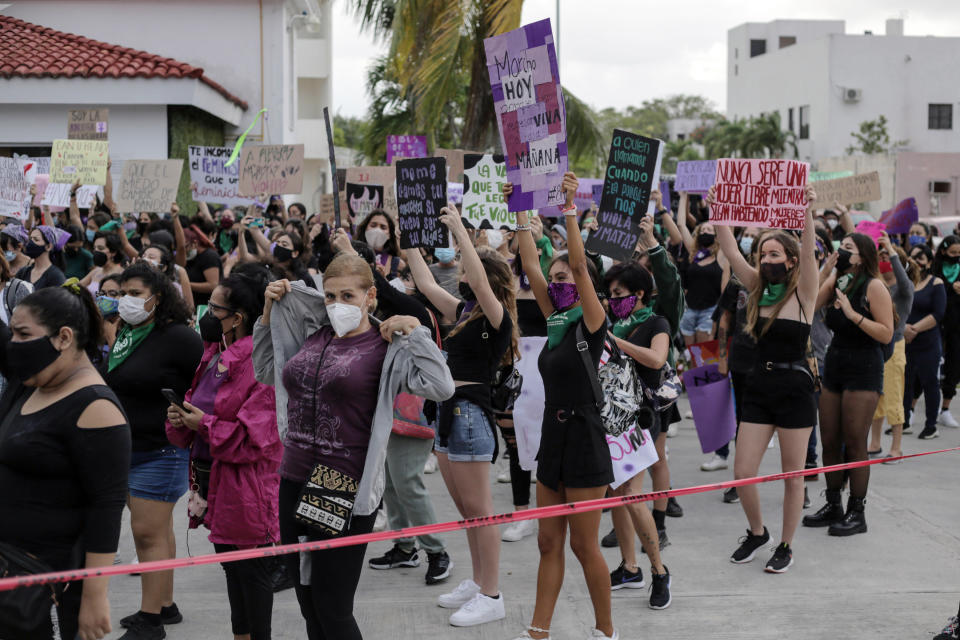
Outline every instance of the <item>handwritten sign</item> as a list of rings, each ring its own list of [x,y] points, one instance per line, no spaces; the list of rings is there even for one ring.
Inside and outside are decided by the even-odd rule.
[[[108,140],[108,131],[109,111],[106,107],[97,109],[79,110],[69,110],[68,115],[67,138],[74,140]]]
[[[38,174],[35,179],[36,193],[34,197],[34,206],[47,206],[53,208],[67,208],[70,204],[70,193],[72,185],[60,183],[49,183],[49,174]],[[83,185],[76,192],[78,208],[91,208],[95,203],[95,199],[100,188],[95,185]]]
[[[846,170],[842,171],[810,171],[808,177],[808,182],[813,182],[831,180],[839,178],[849,177],[854,175],[853,171]]]
[[[183,159],[165,159],[163,160],[128,160],[124,162],[122,176],[116,188],[117,209],[121,212],[129,213],[150,212],[160,212],[169,210],[171,205],[176,199],[183,163]]]
[[[919,213],[917,203],[915,198],[911,197],[900,202],[891,210],[885,211],[881,214],[880,221],[886,224],[887,232],[893,234],[909,233],[910,227],[917,222]]]
[[[443,157],[447,164],[447,176],[448,182],[463,182],[464,161],[465,151],[461,149],[449,149],[437,148],[434,152],[434,157]]]
[[[274,145],[245,146],[242,151],[239,164],[239,194],[252,197],[262,193],[270,195],[279,194],[300,194],[303,187],[304,144]]]
[[[886,231],[886,225],[882,222],[871,220],[862,220],[855,227],[856,232],[869,236],[874,242],[878,247],[880,239]]]
[[[676,176],[674,187],[674,192],[683,192],[705,194],[714,183],[716,174],[716,160],[703,160],[701,161],[681,161],[677,163]]]
[[[877,171],[869,173],[818,181],[813,184],[816,192],[816,198],[813,203],[814,207],[818,209],[825,209],[832,208],[835,202],[845,205],[880,200],[882,196],[879,175]]]
[[[196,202],[216,203],[231,206],[250,206],[255,202],[255,198],[239,196],[239,166],[236,162],[229,167],[225,166],[232,152],[230,147],[203,146],[189,145],[188,150],[188,158],[191,183],[198,185],[191,195]]]
[[[357,184],[347,182],[346,187],[347,210],[354,220],[359,223],[361,221],[374,210],[383,208],[384,194],[384,187],[380,185],[365,184]],[[331,209],[333,205],[331,201]]]
[[[398,214],[395,183],[396,179],[396,166],[390,166],[384,167],[374,166],[350,167],[345,171],[343,184],[351,183],[364,185],[369,184],[383,186],[382,203],[381,207],[396,220]]]
[[[555,46],[549,18],[484,40],[488,70],[501,141],[506,160],[507,180],[515,186],[507,204],[510,212],[538,209],[563,203],[562,178],[568,167],[565,108],[561,91]]]
[[[499,229],[503,224],[515,229],[517,213],[509,211],[502,195],[502,187],[506,180],[506,167],[503,156],[488,154],[465,154],[464,159],[464,199],[461,214],[478,229],[485,219],[492,228]]]
[[[598,229],[590,233],[585,244],[587,250],[618,260],[625,261],[631,258],[640,237],[639,222],[635,222],[632,217],[613,212],[601,210],[597,214]]]
[[[29,189],[30,185],[26,178],[24,163],[12,158],[1,157],[0,162],[0,216],[8,216],[23,220],[27,218],[29,199]]]
[[[388,135],[386,146],[386,164],[393,164],[395,160],[410,158],[422,158],[427,156],[427,140],[426,136],[403,135]]]
[[[797,230],[803,228],[807,204],[804,190],[810,165],[793,160],[719,159],[716,168],[716,201],[710,210],[710,221],[715,224],[790,229]]]
[[[631,133],[623,130],[615,129],[613,135],[603,186],[602,196],[599,205],[601,211],[632,217],[637,224],[644,213],[649,210],[651,190],[658,180],[661,155],[663,145],[661,141]]]
[[[50,172],[51,182],[72,184],[79,180],[83,184],[105,185],[108,157],[108,142],[92,140],[54,140],[52,146]]]
[[[446,166],[443,158],[403,159],[396,163],[397,175],[396,190],[397,194],[398,222],[401,248],[434,247],[449,247],[448,229],[439,221],[440,211],[446,204]]]
[[[614,490],[642,471],[656,463],[659,459],[653,440],[647,430],[634,427],[617,437],[606,435],[606,440],[610,453],[614,477],[614,482],[610,485]]]
[[[712,453],[735,438],[736,431],[736,417],[730,377],[719,374],[717,363],[686,370],[682,376],[688,395],[696,429],[703,453]]]

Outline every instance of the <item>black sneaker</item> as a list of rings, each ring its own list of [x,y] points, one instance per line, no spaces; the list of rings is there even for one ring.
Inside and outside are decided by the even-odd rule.
[[[934,636],[933,640],[958,640],[960,637],[960,617],[954,616],[949,619],[947,624],[938,635]]]
[[[618,546],[617,535],[615,529],[613,529],[601,539],[601,546],[604,548],[614,548]]]
[[[665,529],[659,529],[658,532],[659,545],[659,549],[662,551],[665,547],[670,546],[671,542],[669,540]],[[642,545],[641,549],[641,553],[647,554],[645,549]]]
[[[770,537],[767,528],[765,527],[762,535],[754,535],[748,528],[746,536],[739,539],[740,546],[732,555],[730,559],[733,563],[741,564],[749,562],[753,560],[758,549],[769,542]]]
[[[938,429],[934,426],[929,426],[924,428],[922,432],[918,436],[919,439],[932,439],[938,437],[939,435]]]
[[[415,548],[409,552],[404,552],[397,544],[382,556],[370,559],[368,563],[371,568],[379,570],[383,570],[401,567],[418,567],[420,563],[418,551]]]
[[[629,572],[622,561],[618,568],[610,573],[611,581],[611,590],[613,591],[625,588],[632,589],[638,589],[645,587],[642,571],[638,568],[636,572]]]
[[[671,604],[672,600],[670,589],[671,583],[671,577],[668,568],[664,566],[665,573],[661,575],[653,574],[652,578],[651,593],[649,603],[649,608],[657,610],[666,609]]]
[[[170,607],[162,607],[160,614],[161,616],[161,623],[164,625],[171,625],[180,623],[184,620],[175,602]],[[125,629],[130,627],[134,620],[141,617],[140,611],[120,619],[119,625]]]
[[[736,487],[730,487],[724,491],[723,496],[723,502],[728,504],[739,503],[740,501],[738,493]]]
[[[675,497],[669,497],[668,500],[665,511],[666,516],[671,517],[677,517],[675,518],[683,517],[684,513],[683,509],[678,503]]]
[[[444,551],[440,552],[427,554],[428,562],[428,567],[425,578],[426,584],[431,585],[437,584],[446,580],[450,575],[450,569],[454,566],[447,553]]]
[[[152,624],[142,616],[134,614],[134,616],[128,616],[129,620],[126,633],[119,638],[119,640],[163,640],[166,636],[165,627],[161,624],[156,626]]]
[[[776,549],[772,557],[767,563],[764,570],[769,573],[785,573],[793,563],[792,550],[787,543],[781,543]]]

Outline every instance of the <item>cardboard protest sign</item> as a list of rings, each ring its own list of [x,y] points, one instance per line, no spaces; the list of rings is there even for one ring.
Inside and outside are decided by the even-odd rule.
[[[36,193],[34,200],[34,206],[47,206],[53,208],[67,208],[70,204],[70,193],[72,185],[60,183],[49,183],[49,174],[38,174],[35,181]],[[91,208],[95,203],[95,199],[98,193],[99,187],[95,185],[83,185],[76,192],[78,208]]]
[[[427,140],[426,136],[403,135],[388,135],[386,145],[386,162],[388,165],[393,164],[395,160],[407,158],[422,158],[427,156]]]
[[[611,489],[616,489],[642,471],[656,463],[659,459],[654,442],[647,430],[636,426],[616,437],[607,434],[605,437],[610,453],[614,477],[614,481],[610,485]]]
[[[166,159],[164,160],[128,160],[124,162],[122,176],[116,187],[116,199],[118,211],[126,213],[153,212],[167,211],[176,199],[183,163],[183,159]]]
[[[716,160],[703,160],[699,161],[681,161],[677,163],[676,176],[673,189],[678,193],[683,192],[705,194],[714,183],[716,174]]]
[[[502,187],[506,180],[506,167],[503,156],[490,154],[466,154],[464,162],[464,195],[461,215],[478,228],[490,227],[499,229],[503,224],[515,229],[516,223],[516,212],[509,212],[502,194]]]
[[[819,181],[813,184],[816,192],[816,198],[813,203],[815,209],[830,209],[837,202],[843,205],[851,205],[856,203],[880,200],[882,196],[881,191],[879,173],[875,171],[870,173]]]
[[[597,178],[580,178],[578,186],[574,199],[574,203],[580,213],[590,209],[595,209],[599,205],[600,197],[594,198],[595,188],[599,188],[598,194],[602,194],[603,179]]]
[[[346,169],[343,184],[351,183],[364,185],[369,184],[378,185],[383,187],[381,207],[396,220],[398,214],[395,184],[396,180],[396,166],[383,167],[373,166],[364,166],[362,167],[353,167]]]
[[[449,246],[448,228],[439,221],[441,210],[447,204],[446,193],[446,166],[443,158],[403,159],[396,164],[397,174],[396,188],[398,213],[398,225],[400,236],[400,247],[404,249],[423,247],[433,248]]]
[[[720,375],[716,363],[684,371],[682,378],[687,391],[702,452],[707,453],[713,452],[734,439],[736,432],[736,415],[730,379],[727,375]]]
[[[895,234],[909,233],[910,227],[918,221],[918,208],[915,198],[910,197],[897,204],[893,209],[883,212],[880,217],[880,222],[885,223],[888,233]]]
[[[25,164],[13,158],[0,157],[0,216],[8,216],[23,220],[27,218],[29,203],[29,191],[30,185],[26,178]]]
[[[844,171],[810,171],[808,177],[808,182],[813,182],[829,180],[840,178],[849,177],[854,175],[853,171],[846,170]]]
[[[380,185],[366,184],[366,185],[347,182],[346,187],[347,210],[357,224],[363,220],[374,210],[383,208],[384,192],[384,187]]]
[[[523,380],[520,393],[514,404],[513,412],[520,467],[528,471],[535,471],[537,466],[536,457],[540,448],[541,431],[545,406],[545,393],[543,381],[538,368],[538,359],[547,341],[547,337],[528,337],[522,336],[519,340],[520,358],[516,361],[515,366]]]
[[[93,140],[54,140],[51,153],[50,178],[51,182],[72,184],[79,180],[83,184],[105,185],[108,159],[108,142]]]
[[[442,157],[446,160],[447,166],[447,176],[448,182],[463,182],[464,161],[465,151],[461,149],[449,149],[437,148],[434,152],[434,157]]]
[[[879,241],[886,230],[886,226],[883,222],[879,222],[872,220],[863,220],[857,224],[855,228],[856,232],[869,236],[874,241],[875,245],[879,246]]]
[[[565,107],[560,86],[556,52],[549,18],[484,40],[489,76],[502,146],[506,160],[507,180],[515,186],[508,203],[509,211],[522,211],[563,204],[562,177],[568,167]]]
[[[97,109],[71,110],[68,113],[67,138],[75,140],[108,140],[108,129],[109,111],[106,107]]]
[[[790,229],[797,230],[803,228],[807,205],[804,189],[806,185],[809,167],[807,163],[791,160],[719,159],[716,168],[716,201],[710,209],[710,221],[715,224]]]
[[[249,206],[256,202],[255,198],[239,196],[239,164],[235,163],[228,167],[225,165],[233,150],[227,147],[189,145],[188,150],[190,180],[197,185],[196,190],[192,192],[193,199],[197,202],[215,203],[230,206]]]
[[[254,197],[262,193],[270,195],[300,194],[303,187],[304,144],[270,145],[245,146],[242,151],[239,163],[239,193],[246,196]]]

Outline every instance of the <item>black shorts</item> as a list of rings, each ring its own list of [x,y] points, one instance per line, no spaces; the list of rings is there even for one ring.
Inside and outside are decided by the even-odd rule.
[[[769,424],[786,429],[811,427],[817,424],[818,409],[812,375],[808,372],[791,369],[757,370],[747,376],[744,386],[741,414],[741,423]]]
[[[563,408],[547,405],[544,413],[536,477],[539,482],[554,491],[559,491],[561,486],[575,488],[591,488],[609,485],[614,479],[610,454],[598,409],[593,404],[571,408]]]
[[[825,389],[834,393],[841,393],[845,391],[872,391],[883,394],[884,361],[880,346],[869,348],[852,348],[836,347],[831,344],[825,356],[822,384]]]

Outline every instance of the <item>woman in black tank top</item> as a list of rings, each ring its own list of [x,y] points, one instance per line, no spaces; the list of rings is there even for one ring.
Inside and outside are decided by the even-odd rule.
[[[819,402],[821,440],[824,465],[867,460],[867,436],[883,387],[884,358],[882,350],[892,339],[895,324],[893,303],[888,289],[879,276],[877,247],[871,237],[853,232],[843,239],[836,255],[836,271],[826,279],[818,294],[817,308],[826,306],[826,324],[834,333],[825,357],[822,389]],[[870,473],[869,466],[849,470],[850,494],[847,511],[843,511],[841,494],[844,472],[826,473],[827,504],[816,513],[804,518],[804,526],[829,528],[829,535],[846,536],[867,531],[864,508]]]
[[[782,471],[786,472],[804,468],[809,437],[816,420],[814,380],[805,358],[818,285],[818,266],[815,254],[815,232],[811,207],[807,208],[800,244],[789,232],[777,230],[766,231],[758,239],[757,267],[752,267],[742,255],[730,227],[717,225],[720,246],[735,273],[749,293],[743,330],[756,340],[756,359],[750,372],[745,375],[740,426],[736,441],[735,478],[743,479],[756,476],[768,444],[775,432],[780,442]],[[783,573],[793,564],[791,543],[801,516],[804,498],[803,477],[784,480],[783,519],[780,543],[765,567],[766,572]],[[748,532],[730,558],[732,562],[740,564],[751,561],[759,549],[769,541],[770,534],[764,525],[756,485],[737,487],[741,504],[749,524]],[[805,193],[808,203],[816,199],[813,189],[808,186]],[[707,201],[711,205],[715,191],[711,188]]]

